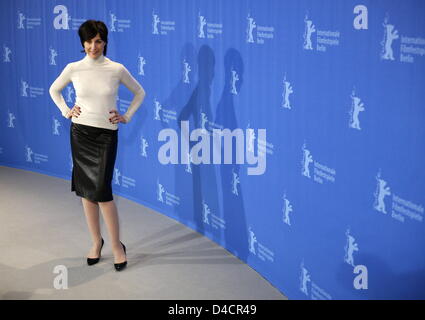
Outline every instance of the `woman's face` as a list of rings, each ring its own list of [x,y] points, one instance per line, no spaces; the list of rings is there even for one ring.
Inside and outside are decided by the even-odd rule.
[[[84,42],[84,47],[86,54],[88,54],[91,58],[95,59],[101,55],[103,54],[105,43],[101,38],[99,34],[98,34],[93,38]]]

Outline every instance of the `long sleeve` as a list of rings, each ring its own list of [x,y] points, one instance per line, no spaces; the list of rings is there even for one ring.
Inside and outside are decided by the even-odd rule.
[[[61,92],[68,83],[71,82],[71,64],[68,64],[64,69],[57,79],[53,82],[49,89],[49,92],[52,99],[56,105],[61,111],[62,115],[65,117],[67,113],[70,109],[67,105],[65,101]]]
[[[129,122],[134,114],[140,106],[143,101],[145,97],[145,92],[143,88],[139,83],[130,73],[124,66],[122,66],[121,77],[121,82],[135,95],[131,103],[126,112],[123,116],[126,118],[127,122]]]

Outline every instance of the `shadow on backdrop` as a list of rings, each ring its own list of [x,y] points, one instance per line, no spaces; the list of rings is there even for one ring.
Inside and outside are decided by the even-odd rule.
[[[208,124],[212,119],[211,100],[211,86],[214,78],[215,58],[213,50],[208,45],[204,45],[199,49],[198,56],[198,82],[186,105],[182,109],[178,117],[178,124],[180,129],[181,121],[189,121],[189,132],[194,129],[201,128],[206,129],[198,136],[192,136],[191,132],[188,136],[183,136],[184,141],[189,142],[189,152],[196,145],[202,141],[209,144],[210,155],[212,155],[212,145],[210,142],[210,132]],[[205,235],[205,225],[211,225],[211,214],[216,215],[219,211],[219,207],[217,191],[217,184],[214,165],[210,164],[195,164],[191,163],[190,167],[192,180],[193,217],[191,220],[193,221],[197,230]],[[202,157],[202,151],[200,150],[197,156]],[[215,236],[208,232],[207,235]]]
[[[223,164],[219,166],[221,185],[223,212],[223,217],[226,222],[225,233],[224,231],[226,248],[241,259],[246,262],[249,248],[248,233],[243,200],[243,193],[242,186],[238,183],[240,175],[240,164],[236,164],[236,142],[233,138],[232,159],[232,164]],[[224,57],[225,80],[222,95],[217,106],[215,123],[219,124],[231,131],[240,127],[237,120],[234,102],[234,92],[240,92],[243,82],[244,65],[241,55],[236,49],[229,48]],[[238,81],[234,81],[234,71],[238,76]],[[221,152],[223,161],[224,148],[222,145]]]

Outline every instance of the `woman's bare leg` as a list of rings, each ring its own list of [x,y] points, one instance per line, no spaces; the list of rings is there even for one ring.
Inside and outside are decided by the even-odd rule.
[[[110,239],[111,245],[112,250],[114,255],[114,263],[121,263],[126,261],[126,256],[124,252],[123,248],[120,242],[119,231],[119,223],[118,212],[114,200],[106,202],[98,202],[99,206],[102,212],[103,217],[107,227]]]
[[[87,256],[89,258],[99,258],[99,251],[101,247],[101,232],[99,218],[99,207],[97,203],[84,198],[82,198],[82,202],[86,218],[87,223],[90,233],[92,239],[93,245],[89,252]]]

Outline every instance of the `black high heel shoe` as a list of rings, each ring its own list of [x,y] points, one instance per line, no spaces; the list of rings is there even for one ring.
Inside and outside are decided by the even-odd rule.
[[[99,253],[99,257],[97,258],[87,258],[87,264],[90,266],[95,264],[99,262],[101,255],[101,251],[104,244],[104,241],[102,237],[102,242],[101,247]]]
[[[125,268],[127,264],[127,260],[121,263],[114,263],[114,268],[115,266],[116,271],[121,271]],[[123,247],[125,253],[126,255],[126,249],[125,245],[120,242]]]

